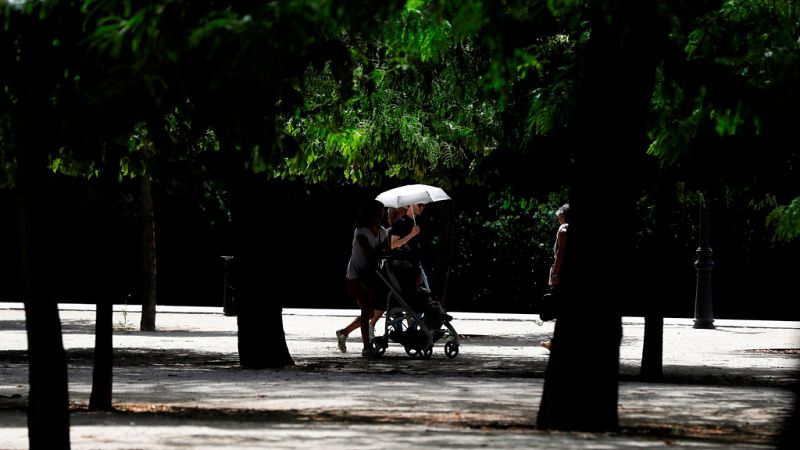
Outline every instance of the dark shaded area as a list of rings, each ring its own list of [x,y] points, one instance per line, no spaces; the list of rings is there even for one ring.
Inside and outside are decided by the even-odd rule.
[[[344,291],[344,275],[350,249],[353,215],[360,204],[383,190],[331,183],[308,185],[298,182],[268,182],[246,193],[248,203],[261,208],[258,224],[263,243],[253,243],[267,253],[251,270],[273,295],[269,296],[283,307],[353,308]],[[461,186],[448,191],[454,199],[450,206],[432,204],[420,220],[425,233],[426,266],[435,292],[445,290],[445,274],[449,262],[450,274],[446,281],[448,310],[534,313],[533,300],[543,292],[549,260],[536,256],[523,259],[527,255],[550,251],[555,225],[542,236],[514,236],[512,241],[492,241],[485,223],[496,220],[496,212],[489,207],[489,191]],[[224,265],[220,256],[233,253],[232,230],[224,204],[231,201],[223,186],[211,189],[199,177],[177,169],[172,179],[154,185],[158,262],[158,304],[174,305],[222,306]],[[711,238],[715,266],[712,275],[715,315],[720,318],[800,320],[794,286],[795,259],[800,252],[800,243],[774,243],[764,227],[765,211],[755,211],[734,203],[728,208],[715,208]],[[101,292],[98,275],[108,262],[102,239],[100,197],[88,181],[56,175],[49,190],[47,231],[53,236],[47,252],[54,271],[49,280],[59,302],[91,303]],[[641,247],[629,267],[631,299],[624,307],[624,315],[645,315],[657,295],[665,317],[691,317],[694,311],[697,209],[672,203],[669,207],[668,245],[656,246],[649,231],[648,209],[643,206],[636,221]],[[122,183],[117,209],[124,212],[117,222],[118,272],[115,277],[129,304],[140,304],[141,245],[138,186],[134,179]],[[0,270],[4,281],[0,285],[0,301],[19,301],[19,271],[14,202],[10,191],[0,191]],[[449,261],[439,253],[447,223],[445,214],[481,217],[473,221],[455,223],[457,243]],[[615,295],[616,287],[609,283],[607,295]],[[618,221],[611,207],[608,221]]]

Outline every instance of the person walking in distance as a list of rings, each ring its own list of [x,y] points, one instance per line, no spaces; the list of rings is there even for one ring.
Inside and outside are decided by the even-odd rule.
[[[554,257],[553,263],[549,271],[549,277],[548,284],[551,288],[556,287],[561,285],[561,281],[559,277],[561,268],[563,264],[565,251],[567,243],[567,236],[569,221],[569,203],[566,203],[557,210],[556,215],[559,224],[553,249]],[[552,343],[552,339],[541,343],[544,348],[550,350]]]

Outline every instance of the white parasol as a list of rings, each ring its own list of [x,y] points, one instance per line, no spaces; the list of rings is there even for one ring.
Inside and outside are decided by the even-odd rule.
[[[421,184],[412,184],[391,189],[380,194],[375,198],[387,207],[393,207],[395,208],[422,203],[428,203],[452,199],[442,189],[437,187]],[[412,217],[415,222],[414,212],[412,207]]]
[[[441,188],[422,184],[415,184],[413,185],[407,185],[391,189],[378,195],[375,199],[381,202],[387,207],[398,207],[411,205],[421,203],[428,203],[451,199]]]

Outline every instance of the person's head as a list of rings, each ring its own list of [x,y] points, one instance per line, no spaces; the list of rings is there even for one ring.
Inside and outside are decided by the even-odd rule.
[[[384,206],[380,201],[374,200],[369,200],[362,205],[359,211],[356,221],[356,227],[363,227],[370,228],[374,226],[379,225],[383,218]]]
[[[388,208],[388,222],[390,226],[397,220],[407,213],[409,206],[402,206],[397,208],[392,207]]]
[[[569,210],[570,208],[569,203],[566,203],[563,205],[557,210],[556,215],[559,221],[559,223],[568,223],[569,221]]]
[[[413,215],[414,217],[419,216],[423,213],[425,208],[425,204],[423,203],[418,203],[408,207],[407,216],[411,216]]]

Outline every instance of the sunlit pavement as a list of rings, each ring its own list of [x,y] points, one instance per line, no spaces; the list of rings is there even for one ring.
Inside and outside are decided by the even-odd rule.
[[[283,312],[287,343],[297,365],[288,369],[255,371],[238,368],[236,318],[224,316],[220,308],[159,307],[158,332],[138,332],[139,308],[130,306],[115,306],[115,349],[114,402],[124,413],[90,413],[80,410],[88,401],[91,385],[94,310],[87,305],[61,305],[62,328],[69,360],[70,396],[76,410],[72,415],[72,447],[114,449],[229,448],[482,448],[770,448],[784,415],[791,410],[792,396],[788,389],[800,362],[800,322],[716,320],[716,330],[696,330],[689,319],[664,319],[664,383],[636,382],[640,364],[644,326],[642,318],[625,317],[621,351],[620,418],[622,433],[549,433],[533,429],[549,352],[538,345],[552,334],[553,323],[535,324],[536,315],[452,313],[462,341],[459,357],[446,359],[440,342],[430,360],[411,359],[400,346],[392,343],[382,359],[362,359],[356,334],[349,340],[349,353],[338,352],[334,330],[344,327],[356,314],[355,310],[288,309]],[[28,448],[23,406],[27,395],[26,340],[23,311],[20,304],[0,303],[0,449]]]

